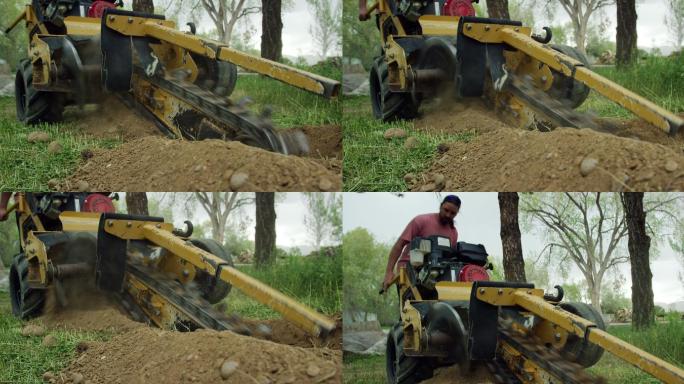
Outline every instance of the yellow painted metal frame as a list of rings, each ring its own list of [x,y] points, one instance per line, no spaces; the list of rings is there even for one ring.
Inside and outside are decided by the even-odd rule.
[[[598,328],[590,321],[566,311],[559,307],[548,303],[541,297],[529,290],[518,289],[511,292],[499,294],[500,288],[480,288],[477,293],[478,299],[494,305],[510,305],[519,306],[567,331],[587,340],[599,346],[620,358],[666,383],[684,383],[684,370],[662,360]]]
[[[61,213],[59,217],[62,224],[63,231],[68,232],[97,232],[98,230],[101,213],[93,212],[80,212],[66,211]]]
[[[272,288],[230,266],[223,265],[220,269],[219,278],[227,282],[247,295],[279,312],[286,318],[316,336],[331,331],[336,327],[334,321]],[[104,226],[105,231],[123,239],[138,240],[145,239],[167,250],[196,268],[212,275],[217,275],[216,265],[223,263],[222,259],[195,246],[172,234],[173,226],[169,223],[163,223],[108,219]]]
[[[101,21],[99,18],[95,18],[75,16],[69,16],[64,19],[64,23],[67,29],[66,33],[69,35],[90,36],[99,36],[101,31]]]
[[[156,38],[160,40],[183,48],[211,59],[216,59],[233,63],[247,70],[259,73],[288,84],[319,95],[333,98],[338,96],[340,82],[297,69],[283,64],[251,55],[229,48],[220,42],[185,33],[175,29],[175,23],[171,21],[121,15],[108,15],[106,25],[114,30],[128,36],[147,36]],[[326,93],[326,85],[332,89],[330,93]]]

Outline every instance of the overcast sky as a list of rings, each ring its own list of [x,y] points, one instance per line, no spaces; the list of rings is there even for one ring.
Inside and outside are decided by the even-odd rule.
[[[313,245],[313,241],[304,222],[304,218],[308,210],[305,199],[303,194],[294,192],[277,194],[285,197],[279,199],[276,205],[276,244],[280,247],[309,247]],[[255,233],[255,205],[249,205],[243,209],[240,214],[247,218],[249,225],[247,226],[245,235],[253,241]],[[183,221],[189,219],[181,206],[174,207],[174,225],[180,228],[184,226]],[[203,209],[198,206],[190,220],[197,225],[209,221],[209,217]],[[168,193],[148,193],[148,195],[157,200],[163,198],[168,199]],[[120,201],[124,202],[124,193]]]
[[[406,193],[402,199],[389,193],[344,193],[344,233],[358,227],[366,228],[377,240],[387,243],[394,243],[409,221],[415,216],[422,213],[437,212],[441,198],[436,193]],[[455,221],[459,236],[459,241],[463,241],[485,245],[489,254],[501,260],[502,250],[500,235],[500,220],[497,193],[456,193],[462,199],[462,207]],[[677,277],[677,272],[682,270],[681,265],[677,262],[675,253],[667,245],[663,245],[657,259],[651,262],[655,302],[670,303],[684,299],[684,289]],[[522,233],[522,244],[525,255],[537,255],[544,245],[539,235],[535,233]],[[626,296],[631,297],[631,283],[629,265],[624,263],[619,270],[628,282],[621,289]],[[550,276],[552,286],[556,282],[563,283],[560,276]],[[578,281],[581,276],[578,271],[569,278]],[[443,192],[441,196],[446,196],[447,192]]]

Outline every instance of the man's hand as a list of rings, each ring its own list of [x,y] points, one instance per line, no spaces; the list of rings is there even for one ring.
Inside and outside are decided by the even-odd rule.
[[[385,276],[382,287],[383,291],[387,291],[387,290],[392,283],[393,278],[394,280],[394,275],[392,272],[388,272]]]
[[[0,221],[3,221],[7,220],[7,209],[1,208],[0,209]]]
[[[359,8],[358,19],[361,21],[365,21],[369,19],[370,17],[369,13],[367,10],[367,0],[359,0]]]

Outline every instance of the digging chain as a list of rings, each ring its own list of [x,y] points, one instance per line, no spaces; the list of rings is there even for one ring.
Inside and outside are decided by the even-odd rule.
[[[174,76],[146,76],[143,69],[136,67],[135,72],[149,82],[191,105],[205,116],[201,125],[223,139],[235,140],[268,150],[285,154],[297,154],[309,152],[305,136],[301,132],[289,133],[282,133],[275,130],[267,116],[256,116],[249,110],[239,103],[233,103],[228,98],[220,97],[209,91],[203,89],[195,84],[185,80],[180,75]],[[194,133],[185,131],[182,133],[195,140]]]
[[[270,334],[270,329],[262,325],[256,327],[246,323],[236,316],[228,316],[214,309],[212,305],[200,296],[198,292],[189,289],[184,285],[163,273],[137,263],[129,263],[126,271],[167,300],[179,311],[199,327],[217,330],[229,330],[243,335]],[[185,326],[181,323],[181,327]]]
[[[581,365],[567,360],[557,349],[547,347],[529,331],[515,330],[511,327],[512,321],[500,320],[499,340],[507,343],[528,359],[553,376],[562,383],[579,384],[600,384],[605,383],[605,379],[588,374]],[[487,365],[499,384],[516,384],[522,382],[513,372],[517,371],[527,383],[535,379],[520,367],[510,367],[499,357]]]

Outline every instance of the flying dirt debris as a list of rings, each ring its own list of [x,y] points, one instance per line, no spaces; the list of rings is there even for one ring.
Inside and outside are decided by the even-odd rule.
[[[432,377],[436,368],[457,364],[462,373],[484,364],[496,383],[600,383],[604,380],[591,375],[585,369],[597,363],[605,350],[666,383],[681,383],[684,379],[683,370],[629,344],[606,332],[602,316],[592,307],[583,303],[563,302],[563,289],[556,285],[557,294],[549,295],[527,283],[501,282],[490,281],[487,269],[491,269],[484,245],[459,242],[453,249],[447,236],[415,237],[410,243],[410,266],[401,266],[391,285],[397,283],[401,304],[401,320],[395,324],[388,334],[386,354],[388,383],[414,383]]]
[[[16,76],[17,119],[28,124],[60,121],[65,106],[71,104],[81,105],[101,100],[106,93],[115,93],[131,108],[140,108],[170,136],[192,140],[209,139],[236,140],[252,146],[286,154],[301,154],[309,151],[307,139],[302,132],[295,130],[280,133],[273,128],[267,109],[258,116],[247,109],[247,100],[235,102],[228,99],[237,82],[237,66],[272,78],[326,98],[336,98],[340,87],[340,82],[234,50],[219,42],[194,35],[194,27],[189,33],[177,30],[174,22],[160,15],[131,12],[118,9],[121,4],[107,1],[52,0],[45,2],[32,2],[6,30],[7,34],[21,22],[25,21],[30,42],[28,59],[22,60]]]
[[[13,314],[23,320],[43,315],[42,320],[48,325],[112,331],[118,334],[109,342],[86,344],[77,348],[80,355],[67,370],[68,375],[79,375],[102,382],[114,382],[125,377],[125,382],[176,381],[195,377],[203,382],[219,381],[226,361],[236,365],[236,375],[262,376],[294,382],[340,382],[341,352],[326,347],[336,348],[332,336],[339,337],[337,322],[234,268],[230,255],[214,240],[190,238],[193,226],[186,221],[187,229],[176,229],[161,218],[114,213],[112,201],[116,196],[97,193],[26,193],[17,195],[17,202],[9,211],[17,211],[22,253],[15,257],[10,269],[10,295]],[[233,287],[282,314],[284,320],[261,322],[246,320],[219,311],[211,305],[223,300]],[[264,352],[258,359],[245,359],[258,351]],[[129,319],[154,325],[162,330],[147,327]],[[111,305],[124,310],[128,317],[120,315]],[[303,345],[315,348],[294,348],[283,344]]]
[[[382,55],[377,57],[370,73],[370,95],[374,117],[386,121],[398,118],[411,119],[416,117],[422,102],[447,94],[458,99],[485,96],[492,102],[495,110],[503,111],[515,121],[515,125],[527,128],[540,126],[548,129],[547,121],[558,127],[605,129],[591,117],[573,110],[584,102],[592,89],[672,136],[684,125],[683,119],[628,90],[600,76],[589,69],[586,57],[574,48],[561,45],[548,45],[552,37],[550,28],[545,27],[545,36],[533,35],[531,29],[518,21],[475,17],[475,11],[470,1],[448,0],[442,6],[440,2],[401,2],[400,6],[388,0],[379,0],[367,9],[363,0],[359,15],[362,20],[369,19],[374,12],[382,41]]]

